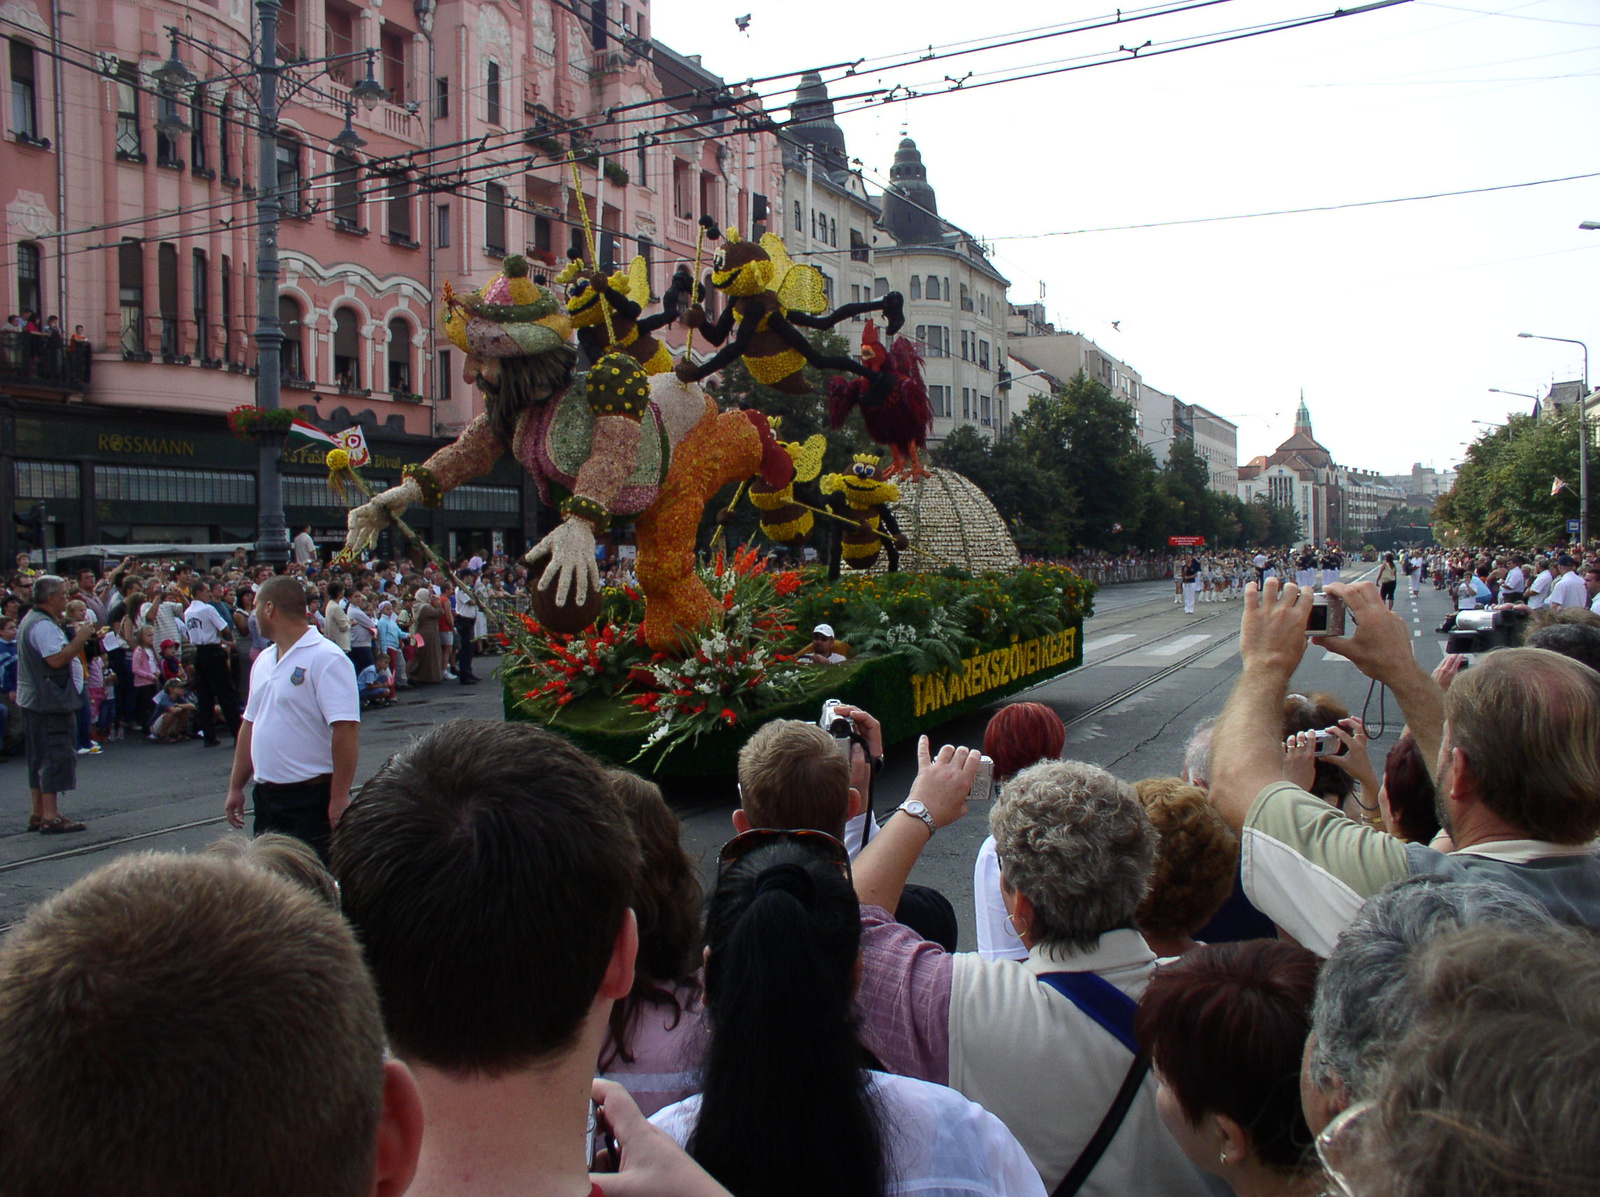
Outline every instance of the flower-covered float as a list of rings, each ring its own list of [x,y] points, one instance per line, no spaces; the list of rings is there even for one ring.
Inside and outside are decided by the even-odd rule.
[[[351,512],[346,552],[358,552],[414,502],[433,506],[509,452],[533,475],[543,501],[559,510],[563,521],[526,555],[532,572],[531,613],[501,614],[507,716],[549,725],[603,760],[641,762],[664,776],[732,773],[738,749],[755,727],[774,717],[816,718],[823,698],[839,697],[875,712],[889,744],[1057,675],[1081,662],[1080,631],[1094,588],[1065,569],[1020,565],[1003,523],[976,487],[948,471],[924,469],[915,456],[928,411],[915,349],[902,339],[855,365],[851,386],[830,396],[835,421],[859,405],[870,435],[894,448],[892,465],[862,454],[842,471],[823,474],[815,444],[783,444],[761,410],[724,410],[699,386],[708,369],[639,345],[637,328],[660,329],[668,321],[639,322],[644,276],[626,282],[571,265],[565,301],[532,277],[527,262],[513,254],[491,282],[467,296],[444,289],[444,331],[465,354],[465,377],[484,394],[485,408],[456,441]],[[771,567],[763,542],[696,552],[699,525],[715,495],[735,484],[761,512],[763,530],[792,549],[812,535],[829,542],[823,565],[792,570]],[[596,560],[596,533],[631,522],[637,545],[637,588],[602,588]],[[849,312],[809,315],[786,306],[790,288],[779,285],[743,316],[767,328],[826,327]],[[830,623],[848,654],[843,664],[815,666],[804,659],[814,625]],[[761,258],[734,242],[759,267],[776,260],[783,278],[804,277],[769,234]],[[585,344],[593,363],[578,387],[573,327],[606,329]],[[746,302],[734,284],[743,268],[719,255],[709,281]],[[765,350],[765,341],[740,334],[709,360]],[[675,314],[698,287],[687,275],[663,308]],[[872,305],[897,318],[899,296]],[[706,326],[698,304],[690,304],[691,328]]]

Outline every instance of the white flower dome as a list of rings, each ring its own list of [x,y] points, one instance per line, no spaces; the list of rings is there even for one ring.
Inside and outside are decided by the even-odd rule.
[[[947,469],[933,468],[928,479],[911,482],[899,481],[901,499],[889,507],[911,547],[900,553],[900,570],[907,572],[935,573],[954,564],[973,573],[1018,569],[1021,559],[1004,520],[978,486],[964,476]],[[887,554],[882,554],[870,572],[887,572]]]

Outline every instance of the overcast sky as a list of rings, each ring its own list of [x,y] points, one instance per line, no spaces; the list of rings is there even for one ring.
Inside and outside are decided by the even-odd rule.
[[[841,114],[850,152],[881,188],[903,129],[918,141],[943,216],[993,243],[1015,303],[1044,299],[1056,325],[1086,334],[1160,388],[1236,420],[1241,462],[1285,440],[1303,386],[1318,437],[1341,463],[1391,473],[1457,463],[1481,421],[1533,405],[1487,388],[1543,393],[1552,380],[1580,376],[1578,347],[1516,338],[1522,330],[1600,342],[1600,232],[1579,231],[1581,219],[1600,220],[1600,178],[1380,207],[1164,228],[1054,236],[1038,234],[1409,196],[1600,172],[1600,4],[1593,0],[1415,0],[1385,10],[1224,45]],[[655,0],[653,34],[733,81],[866,56],[876,57],[1104,16],[1116,0],[1082,0],[993,9],[981,4]],[[1138,45],[1237,29],[1336,10],[1339,0],[1229,0],[1192,12],[874,74],[870,63],[852,80],[830,72],[832,94],[898,83],[923,91],[973,70],[969,83]],[[751,14],[747,35],[734,21]]]

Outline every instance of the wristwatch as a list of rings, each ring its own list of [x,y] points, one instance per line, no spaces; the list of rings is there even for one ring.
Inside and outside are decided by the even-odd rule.
[[[931,836],[937,832],[937,824],[926,806],[922,801],[912,798],[903,802],[897,809],[921,820],[927,827]]]

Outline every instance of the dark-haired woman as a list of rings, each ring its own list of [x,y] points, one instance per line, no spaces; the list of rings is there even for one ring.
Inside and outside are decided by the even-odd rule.
[[[1300,1069],[1320,961],[1307,949],[1271,939],[1201,946],[1157,971],[1141,997],[1135,1027],[1140,1044],[1151,1056],[1158,1083],[1157,1107],[1168,1130],[1193,1165],[1224,1180],[1238,1197],[1314,1197],[1323,1191],[1323,1178],[1298,1098]]]
[[[700,1072],[708,1042],[699,977],[701,885],[694,865],[682,848],[680,823],[655,784],[626,770],[614,769],[607,773],[632,823],[641,846],[642,864],[633,899],[639,939],[633,987],[628,996],[614,1005],[599,1065],[602,1078],[623,1084],[646,1117],[700,1089]]]
[[[712,1033],[702,1093],[659,1112],[653,1121],[686,1146],[693,1157],[736,1197],[878,1197],[914,1193],[921,1197],[1043,1197],[1043,1184],[1017,1141],[994,1116],[946,1087],[869,1070],[856,1030],[854,995],[859,972],[860,916],[843,845],[833,840],[829,856],[802,841],[829,850],[820,833],[747,832],[760,846],[725,866],[708,909],[705,984]]]

